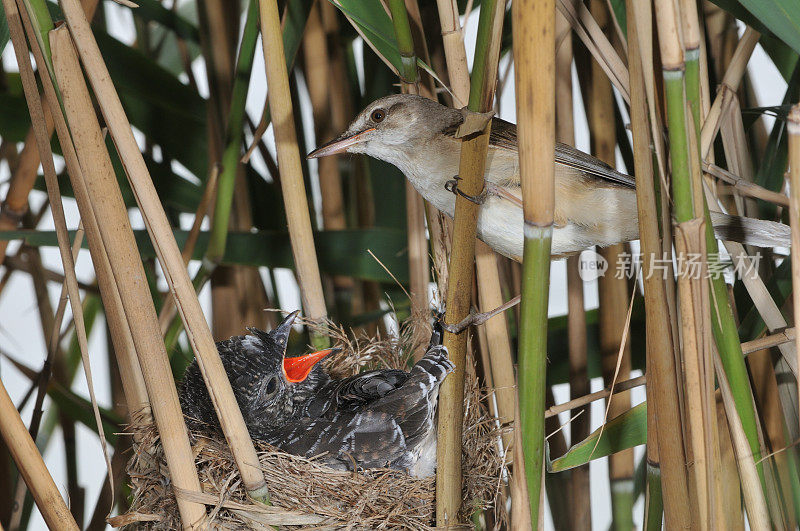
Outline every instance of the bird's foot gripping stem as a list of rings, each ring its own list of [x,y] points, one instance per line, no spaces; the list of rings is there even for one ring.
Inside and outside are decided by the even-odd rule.
[[[473,310],[468,316],[459,322],[454,324],[448,324],[440,319],[440,323],[443,329],[453,334],[459,334],[472,325],[479,325],[484,323],[493,317],[514,306],[520,302],[521,297],[517,296],[500,306],[492,310],[486,312],[478,313]]]
[[[462,179],[460,176],[454,176],[454,178],[446,182],[444,186],[446,190],[454,194],[462,197],[477,205],[481,205],[485,202],[487,195],[485,183],[482,192],[475,196],[464,193],[458,186],[458,182]]]

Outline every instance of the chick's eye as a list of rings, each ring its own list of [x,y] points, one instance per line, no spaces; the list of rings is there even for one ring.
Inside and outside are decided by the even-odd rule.
[[[272,377],[267,384],[266,389],[266,395],[270,395],[274,394],[277,389],[277,379],[276,377]]]
[[[377,123],[383,121],[386,115],[384,110],[380,109],[375,109],[371,114],[371,119],[372,121]]]

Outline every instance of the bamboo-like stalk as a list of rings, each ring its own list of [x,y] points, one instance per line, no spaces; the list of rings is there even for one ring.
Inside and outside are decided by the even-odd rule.
[[[518,383],[520,415],[531,522],[539,522],[544,442],[544,420],[547,314],[551,243],[554,211],[555,87],[555,1],[514,0],[512,7],[514,20],[513,33],[519,148],[525,236],[518,363]]]
[[[126,212],[93,108],[69,34],[65,29],[54,30],[51,39],[54,50],[54,68],[64,101],[64,107],[77,154],[72,152],[67,160],[72,179],[78,171],[83,176],[88,195],[98,218],[105,220],[99,227],[103,243],[106,247],[114,278],[118,287],[153,408],[153,413],[159,429],[172,480],[177,487],[192,490],[200,490],[187,435],[160,332],[141,263]],[[184,526],[189,527],[198,523],[205,515],[204,506],[179,500],[178,504]],[[63,148],[70,138],[58,131]],[[59,120],[56,128],[63,129]]]
[[[789,135],[789,157],[790,179],[790,220],[792,228],[792,247],[791,252],[792,260],[793,298],[794,316],[800,316],[800,105],[795,105],[790,112],[787,121],[787,131]],[[800,366],[800,338],[795,338],[795,347],[798,357],[798,366]],[[800,378],[797,385],[800,386]],[[800,397],[800,388],[798,394]]]
[[[22,477],[30,490],[47,526],[51,529],[78,530],[79,528],[63,499],[34,443],[4,386],[0,380],[0,432]],[[6,16],[11,18],[10,12],[6,7]]]
[[[516,403],[516,381],[514,371],[511,345],[506,314],[502,313],[482,325],[486,333],[498,419],[502,424],[514,421],[515,429],[519,426]],[[440,0],[438,5],[444,41],[448,43],[445,48],[449,77],[456,100],[467,101],[469,97],[469,78],[466,66],[466,53],[463,41],[457,42],[450,36],[455,32],[460,34],[461,30],[457,17],[451,20],[448,15],[454,12],[458,13],[457,6],[447,6],[449,0]],[[497,255],[482,241],[476,240],[475,256],[479,304],[486,311],[499,307],[504,301],[501,287]],[[517,468],[511,477],[512,491],[525,493],[524,476]],[[443,232],[444,228],[437,225],[436,220],[446,221],[438,211],[428,219],[433,221],[432,240],[435,234]],[[503,438],[505,448],[509,448],[512,438],[507,433]],[[445,26],[451,28],[450,33],[446,33]],[[446,261],[446,256],[441,256],[440,261]],[[440,250],[434,243],[434,251]],[[442,19],[442,13],[447,14]],[[526,518],[530,520],[529,513]]]
[[[262,474],[258,467],[258,459],[209,329],[167,219],[134,138],[130,126],[87,21],[76,0],[64,0],[62,6],[69,28],[124,166],[149,232],[167,281],[175,295],[181,317],[186,324],[187,336],[197,358],[223,430],[249,495],[256,500],[268,500],[267,488]],[[163,342],[161,348],[151,351],[155,353],[163,351]]]
[[[429,282],[428,249],[425,226],[425,202],[407,179],[405,185],[406,212],[408,243],[409,276],[410,280],[412,314],[423,315],[428,307],[428,286]],[[404,0],[389,0],[389,6],[402,63],[402,67],[399,73],[403,93],[419,94],[419,83],[417,71],[417,58],[406,6]],[[415,360],[421,359],[425,351],[424,331],[420,330],[415,331],[417,348],[413,356]]]
[[[268,96],[274,130],[278,162],[281,173],[281,185],[297,275],[306,316],[313,320],[322,320],[327,315],[312,232],[295,129],[291,98],[278,11],[276,0],[259,0],[262,41],[264,51],[267,82],[269,86]],[[313,341],[321,346],[327,341],[321,337],[315,337]]]
[[[14,25],[15,41],[15,49],[24,91],[36,136],[37,150],[41,155],[50,206],[57,235],[58,245],[65,274],[65,281],[62,290],[68,295],[89,393],[104,457],[110,474],[111,465],[106,446],[106,439],[95,395],[91,368],[88,355],[88,342],[79,288],[75,274],[75,266],[73,252],[70,247],[69,237],[56,173],[50,148],[50,134],[41,102],[27,48],[24,44],[24,39],[19,19],[15,17]],[[55,352],[58,344],[58,335],[65,305],[60,303],[50,334],[49,352]],[[41,398],[37,398],[36,411],[41,411]]]
[[[93,213],[87,214],[83,208],[82,219],[87,231],[90,247],[95,246],[92,250],[93,261],[105,308],[106,316],[115,346],[119,368],[124,378],[124,387],[128,409],[132,412],[148,407],[149,401],[142,374],[122,307],[117,288],[113,280],[107,256],[99,239],[96,220]],[[50,111],[58,102],[50,77],[45,75],[42,80]],[[44,65],[46,61],[35,40],[31,40],[37,64]],[[61,126],[61,134],[65,134],[66,130],[60,110],[58,109],[55,123]],[[24,9],[22,15],[29,32],[34,31]],[[65,149],[65,159],[70,162],[70,153],[74,155],[70,145]],[[76,198],[79,194],[80,186],[76,190]],[[77,167],[77,161],[73,159],[74,167]],[[40,72],[44,70],[40,65]]]
[[[647,396],[654,415],[648,415],[648,462],[655,449],[652,443],[657,442],[657,460],[664,464],[660,468],[662,489],[648,493],[651,502],[656,502],[663,492],[665,523],[670,528],[686,528],[692,525],[689,504],[685,464],[686,460],[682,441],[674,436],[682,432],[680,418],[673,340],[670,328],[663,325],[670,321],[665,280],[649,272],[655,260],[662,255],[658,226],[656,201],[653,178],[653,161],[650,149],[650,139],[642,60],[637,25],[632,23],[628,27],[629,62],[631,95],[631,115],[634,155],[634,172],[637,177],[637,205],[641,241],[647,332]],[[648,506],[647,523],[661,521],[659,513]],[[656,471],[648,469],[648,485],[656,486],[650,480]],[[632,1],[625,1],[629,13],[635,13]],[[657,438],[654,442],[651,437],[652,431]],[[656,503],[653,508],[659,508],[660,504]]]
[[[9,187],[0,214],[0,230],[4,231],[16,229],[23,213],[27,210],[28,196],[35,183],[40,162],[40,156],[36,143],[36,138],[32,126],[26,135],[24,145],[21,151],[9,183]],[[92,19],[97,6],[98,0],[85,0],[83,4],[86,10],[87,19]],[[52,118],[47,107],[45,106],[44,118],[47,130],[52,136],[54,126]],[[4,263],[7,245],[11,240],[0,240],[0,266]]]
[[[463,404],[466,355],[466,335],[445,333],[444,343],[455,366],[455,371],[446,378],[440,389],[438,411],[436,499],[437,526],[455,525],[461,501],[461,475]],[[468,314],[473,275],[478,206],[460,195],[456,200],[454,220],[453,251],[450,262],[445,322],[451,324],[458,323]],[[505,1],[489,0],[482,5],[476,44],[475,60],[470,85],[469,110],[475,112],[491,111],[496,83]],[[459,187],[465,194],[476,196],[482,192],[489,138],[490,122],[487,122],[482,131],[463,137],[459,170],[460,182]]]
[[[714,354],[714,364],[725,408],[742,485],[742,491],[749,523],[752,529],[765,530],[771,528],[769,514],[761,485],[760,474],[755,463],[755,456],[751,453],[747,435],[740,419],[728,376],[728,372],[719,355]]]

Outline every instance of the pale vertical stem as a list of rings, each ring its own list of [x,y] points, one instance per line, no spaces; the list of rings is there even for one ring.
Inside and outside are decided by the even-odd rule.
[[[0,210],[0,231],[13,230],[17,228],[20,219],[27,209],[28,201],[28,196],[34,185],[37,177],[40,157],[33,128],[31,128],[26,136],[23,148],[19,155],[16,167],[11,178],[5,199]],[[86,12],[87,19],[92,20],[99,0],[83,0],[82,4]],[[52,136],[54,126],[52,117],[48,108],[44,106],[44,116],[47,131]],[[0,240],[0,265],[4,263],[6,249],[10,240]]]
[[[462,107],[467,104],[470,92],[469,77],[469,72],[461,27],[459,17],[459,10],[455,0],[437,0],[437,4],[448,71],[451,84],[451,89],[456,99],[454,107]]]
[[[69,113],[70,131],[60,117],[56,122],[59,135],[71,177],[84,174],[97,217],[104,220],[99,226],[122,302],[140,363],[155,419],[160,431],[163,446],[172,481],[177,487],[192,490],[200,488],[178,399],[152,303],[138,252],[123,203],[110,164],[102,167],[97,164],[105,152],[105,147],[93,109],[69,35],[62,30],[55,32],[52,38],[54,46],[54,67],[65,102],[65,110]],[[204,506],[179,500],[178,506],[185,527],[196,525],[205,515]],[[43,76],[51,112],[61,113],[57,99],[47,76]],[[95,153],[76,155],[72,143],[72,138],[83,149],[94,148]],[[73,94],[82,95],[83,105],[77,108],[72,100]],[[90,131],[96,136],[90,140],[81,134]],[[59,37],[67,38],[63,46]]]
[[[519,352],[519,393],[520,415],[528,493],[531,510],[531,521],[539,521],[544,444],[544,425],[547,313],[551,244],[554,210],[555,90],[555,2],[551,0],[515,0],[512,5],[514,21],[513,30],[515,77],[518,117],[518,135],[525,236]]]
[[[187,337],[200,366],[224,433],[240,472],[246,489],[254,499],[267,499],[266,485],[258,464],[257,456],[214,342],[164,211],[132,132],[131,128],[89,25],[76,0],[64,0],[62,7],[67,23],[112,137],[115,143],[169,286],[174,293],[180,314],[186,326]],[[71,61],[74,55],[75,67],[66,68],[67,72],[81,72],[71,44],[65,39],[65,61]],[[82,77],[76,81],[76,97],[89,98]],[[84,110],[94,122],[87,123],[88,138],[100,132],[92,130],[96,118],[93,113]],[[147,335],[151,324],[148,312],[146,319]],[[159,339],[160,348],[152,352],[164,351],[163,344]],[[108,155],[104,147],[98,156]],[[91,103],[84,109],[93,109]],[[168,386],[174,388],[171,381]]]
[[[309,214],[294,121],[279,15],[276,0],[259,0],[262,38],[264,51],[267,83],[270,87],[268,98],[276,142],[278,165],[281,171],[281,185],[297,275],[306,316],[313,320],[321,320],[327,316]],[[322,337],[315,340],[322,341]]]
[[[62,497],[22,420],[4,386],[0,380],[0,432],[22,477],[27,485],[49,529],[68,530],[78,530],[79,528]],[[11,12],[6,8],[7,16]]]
[[[789,114],[787,121],[787,129],[789,136],[789,158],[790,180],[790,216],[792,231],[792,244],[791,253],[792,259],[793,301],[795,318],[800,315],[800,104],[793,107]],[[795,348],[798,355],[798,363],[800,367],[800,333],[795,338]],[[800,378],[797,385],[800,386]],[[800,388],[798,393],[800,397]]]
[[[656,428],[648,430],[648,447],[652,445],[651,432],[656,432],[660,470],[666,524],[670,529],[687,528],[692,526],[685,465],[686,459],[681,438],[676,436],[681,430],[673,340],[670,327],[664,325],[670,321],[665,281],[659,273],[650,269],[662,255],[658,226],[653,167],[642,59],[640,50],[637,24],[629,24],[628,29],[631,111],[634,157],[634,172],[637,177],[637,205],[642,251],[642,276],[644,280],[644,290],[647,328],[647,393],[649,409],[648,426]],[[648,514],[648,522],[661,521],[655,511]],[[625,7],[629,13],[634,13],[633,1],[628,0]]]
[[[464,382],[466,363],[466,335],[445,333],[444,342],[456,370],[442,384],[439,397],[439,420],[437,440],[436,512],[438,527],[457,523],[461,500],[462,480],[461,473]],[[473,276],[478,205],[458,195],[455,208],[453,246],[448,284],[446,322],[453,325],[468,315]],[[496,82],[505,2],[501,0],[487,0],[482,5],[477,37],[474,69],[470,84],[469,110],[473,112],[486,112],[492,108]],[[481,131],[462,138],[459,175],[462,179],[459,188],[467,195],[481,194],[484,188],[484,176],[489,140],[490,122]]]

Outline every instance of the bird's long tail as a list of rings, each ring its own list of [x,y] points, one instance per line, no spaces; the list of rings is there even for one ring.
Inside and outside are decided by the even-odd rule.
[[[787,225],[775,222],[725,214],[717,212],[711,212],[711,218],[716,236],[721,240],[737,242],[758,247],[791,247],[791,228]]]

